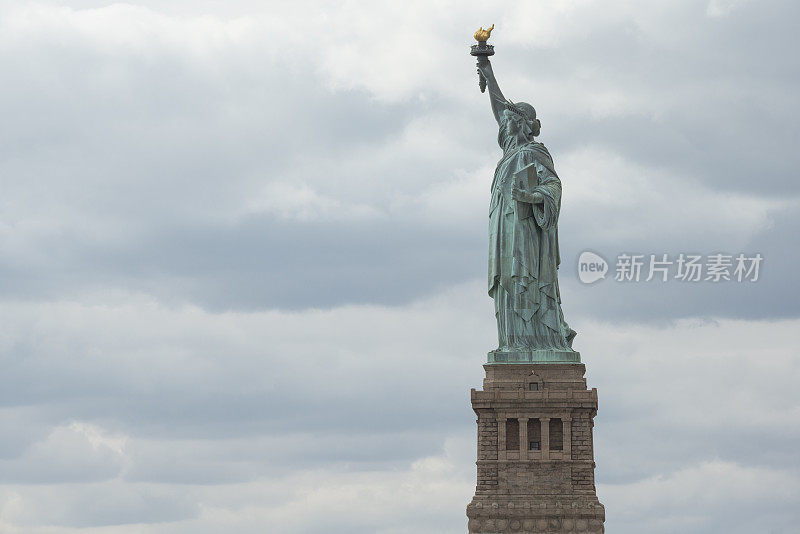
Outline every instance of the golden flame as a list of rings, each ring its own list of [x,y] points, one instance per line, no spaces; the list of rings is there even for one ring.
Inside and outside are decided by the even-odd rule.
[[[494,28],[494,23],[491,27],[485,30],[481,26],[478,31],[475,32],[474,37],[478,42],[483,42],[487,41],[490,36],[492,31]]]

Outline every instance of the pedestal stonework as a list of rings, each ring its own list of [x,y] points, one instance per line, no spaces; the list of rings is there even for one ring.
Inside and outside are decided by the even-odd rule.
[[[597,389],[588,390],[584,376],[585,366],[581,363],[540,363],[512,364],[484,364],[486,375],[482,391],[471,389],[471,405],[477,416],[478,432],[477,484],[475,496],[467,508],[469,534],[525,533],[604,533],[605,512],[597,497],[594,480],[593,419],[597,411]]]

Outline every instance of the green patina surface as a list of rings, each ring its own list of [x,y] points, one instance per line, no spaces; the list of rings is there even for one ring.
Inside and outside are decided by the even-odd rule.
[[[580,355],[571,348],[575,333],[564,319],[558,282],[558,269],[560,262],[558,235],[558,219],[560,214],[562,185],[547,147],[534,139],[540,134],[541,124],[532,105],[522,102],[514,103],[506,99],[500,90],[487,55],[476,54],[473,47],[473,55],[478,55],[478,69],[482,83],[486,84],[493,112],[498,124],[498,142],[503,151],[492,180],[489,216],[488,291],[494,302],[498,333],[498,349],[489,353],[489,363],[516,363],[525,362],[548,363],[580,362]]]
[[[572,350],[559,351],[555,350],[536,350],[528,351],[520,350],[508,351],[496,350],[488,353],[487,363],[492,364],[547,363],[581,363],[580,354],[579,352]]]

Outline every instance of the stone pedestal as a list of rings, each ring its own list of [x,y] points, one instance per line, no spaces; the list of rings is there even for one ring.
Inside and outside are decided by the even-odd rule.
[[[526,364],[487,364],[483,390],[471,390],[472,407],[477,415],[478,434],[477,484],[475,496],[467,508],[469,534],[524,533],[604,533],[604,507],[597,499],[595,485],[592,428],[597,409],[597,389],[588,390],[584,376],[585,366],[580,363],[530,363]]]

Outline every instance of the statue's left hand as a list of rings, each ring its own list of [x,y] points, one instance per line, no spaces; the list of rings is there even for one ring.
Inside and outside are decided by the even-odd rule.
[[[541,193],[537,192],[529,193],[521,189],[514,183],[511,190],[511,195],[512,199],[517,201],[535,204],[543,203],[544,199]]]
[[[517,201],[530,203],[532,200],[531,195],[521,189],[514,183],[511,190],[511,195],[512,199]]]

